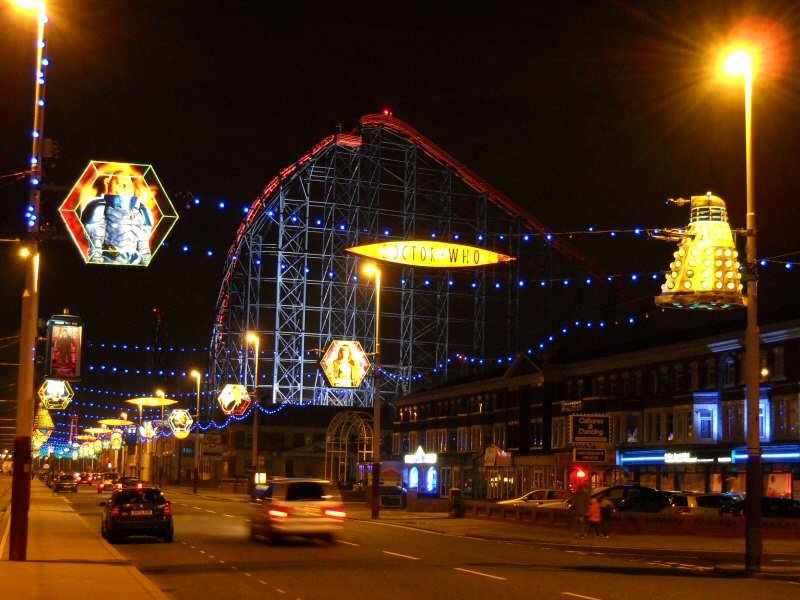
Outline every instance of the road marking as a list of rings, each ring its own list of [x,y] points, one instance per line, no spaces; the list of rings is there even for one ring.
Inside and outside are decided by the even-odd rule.
[[[224,514],[223,515],[224,517],[235,518],[235,516],[234,515]]]
[[[409,559],[414,560],[421,560],[420,558],[401,554],[391,552],[387,551],[383,551],[383,553],[390,555]]]
[[[563,595],[590,600],[601,600],[598,598],[570,593],[568,592],[562,592]]]
[[[206,509],[206,512],[211,513],[215,513],[215,511]]]
[[[455,570],[482,576],[499,580],[506,580],[506,578],[492,575],[485,573],[466,569],[460,568],[454,568]]]
[[[339,543],[353,546],[358,547],[361,545],[354,543],[341,540],[335,540]]]
[[[191,508],[198,510],[202,510],[202,508],[200,507],[194,506]]]
[[[252,576],[250,573],[245,572],[244,574],[249,577],[253,577]]]

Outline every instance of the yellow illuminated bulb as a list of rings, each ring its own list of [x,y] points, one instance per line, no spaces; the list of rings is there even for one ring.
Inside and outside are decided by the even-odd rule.
[[[30,256],[31,253],[30,250],[27,246],[23,246],[20,250],[20,255],[22,258],[26,258]]]
[[[733,52],[725,59],[723,66],[724,71],[731,76],[735,76],[742,75],[752,70],[752,58],[749,52],[741,49]]]

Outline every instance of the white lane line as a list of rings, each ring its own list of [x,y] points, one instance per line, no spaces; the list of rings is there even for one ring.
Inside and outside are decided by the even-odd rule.
[[[562,594],[567,596],[589,600],[601,600],[598,598],[571,593],[567,592],[562,592]]]
[[[206,512],[210,513],[214,513],[214,515],[216,511],[206,509]]]
[[[414,560],[421,560],[420,558],[401,554],[391,552],[387,551],[383,551],[383,553],[390,555],[409,559]]]
[[[200,507],[194,506],[191,508],[198,510],[202,510],[202,508]]]
[[[231,518],[235,518],[235,516],[234,515],[224,514],[222,516]]]
[[[354,543],[341,540],[337,540],[337,542],[342,544],[349,545],[357,547],[358,547],[361,545]]]
[[[506,578],[492,575],[485,573],[466,569],[460,568],[454,568],[455,570],[463,572],[477,575],[494,579],[501,580],[506,580]]]

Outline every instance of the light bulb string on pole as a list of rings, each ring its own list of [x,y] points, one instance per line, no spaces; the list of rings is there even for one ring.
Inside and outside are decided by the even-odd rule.
[[[196,379],[196,426],[194,440],[194,466],[193,489],[193,493],[197,494],[198,489],[199,469],[199,457],[200,447],[199,443],[200,429],[200,403],[201,373],[198,371],[192,371],[191,375]]]
[[[254,343],[254,368],[253,401],[252,405],[253,419],[252,444],[251,469],[252,475],[249,482],[251,491],[258,483],[258,460],[259,456],[258,452],[259,418],[260,406],[258,394],[258,371],[260,340],[259,336],[253,333],[247,333],[246,340]]]
[[[380,379],[381,352],[380,343],[380,329],[381,271],[375,268],[375,341],[374,372],[373,376],[374,388],[373,442],[372,463],[372,487],[371,518],[376,519],[380,517],[380,478],[381,474],[380,445],[381,436],[380,432],[381,424]]]

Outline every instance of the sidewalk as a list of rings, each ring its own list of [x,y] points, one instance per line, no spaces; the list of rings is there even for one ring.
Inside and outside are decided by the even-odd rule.
[[[167,597],[100,536],[99,530],[88,527],[61,495],[55,495],[38,479],[32,482],[26,561],[8,561],[10,477],[0,476],[0,588],[4,597],[26,600],[40,600],[48,598],[83,598],[91,590],[107,589],[111,581],[116,589],[124,589],[126,600],[167,600]],[[445,513],[415,513],[400,509],[381,508],[379,523],[424,529],[448,535],[524,542],[579,551],[647,555],[733,551],[742,553],[741,564],[719,566],[717,570],[725,575],[783,579],[800,583],[800,567],[763,567],[760,573],[748,574],[743,570],[744,539],[706,538],[684,536],[614,535],[609,539],[573,539],[568,531],[522,524],[465,518],[453,519]],[[772,558],[782,556],[795,561],[800,555],[800,540],[764,540],[764,553]],[[201,488],[196,496],[243,503],[248,501],[247,494],[232,494]],[[362,504],[347,504],[349,519],[371,521],[371,510]],[[164,487],[168,499],[194,495],[191,488]]]
[[[2,597],[23,600],[37,600],[55,598],[81,598],[112,588],[124,591],[125,600],[168,600],[166,596],[99,535],[99,523],[96,530],[91,530],[63,498],[63,494],[56,495],[39,480],[32,481],[26,556],[26,561],[10,561],[8,545],[10,518],[11,477],[0,475],[0,510],[4,509],[0,521],[0,586]]]

